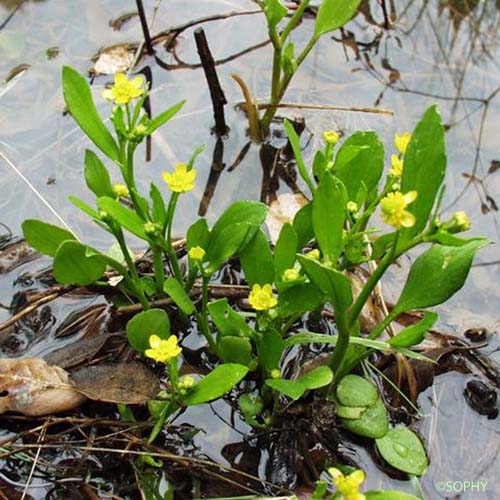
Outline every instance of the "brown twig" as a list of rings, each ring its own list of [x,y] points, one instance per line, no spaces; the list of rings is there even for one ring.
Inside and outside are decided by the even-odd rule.
[[[148,25],[144,9],[142,2],[142,0],[136,0],[136,3],[139,15],[141,26],[143,33],[146,50],[149,55],[154,55],[154,50],[151,38],[149,31]]]
[[[281,103],[277,105],[272,105],[268,103],[255,104],[259,110],[263,110],[271,108],[296,109],[326,110],[369,113],[389,115],[394,115],[394,111],[380,108],[366,107],[358,107],[334,105],[309,104],[303,103]],[[240,102],[234,107],[246,110],[247,106],[246,102]]]
[[[224,107],[227,103],[227,101],[219,81],[214,61],[207,40],[204,30],[201,27],[195,30],[194,35],[198,52],[208,84],[212,103],[215,123],[215,128],[216,134],[220,137],[226,134],[228,130],[225,120]]]

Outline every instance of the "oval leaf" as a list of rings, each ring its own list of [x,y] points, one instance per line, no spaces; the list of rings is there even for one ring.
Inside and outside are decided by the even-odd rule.
[[[65,101],[70,113],[83,131],[100,150],[107,156],[115,162],[119,162],[119,149],[111,134],[104,124],[96,109],[89,86],[85,78],[72,68],[64,65],[62,72],[63,92]]]
[[[150,347],[149,342],[150,335],[156,335],[162,339],[166,339],[170,337],[170,321],[166,312],[162,309],[150,309],[137,314],[133,318],[129,320],[126,326],[126,335],[131,346],[137,351],[142,353]]]
[[[283,379],[269,379],[265,381],[267,386],[292,399],[295,400],[299,399],[304,393],[306,390],[305,386],[300,383],[296,381]]]
[[[54,276],[59,283],[70,285],[76,285],[85,286],[90,285],[102,277],[106,268],[106,261],[93,249],[76,241],[65,241],[59,247],[54,258],[53,270]]]
[[[85,180],[88,187],[97,196],[107,196],[112,197],[114,196],[110,178],[108,171],[96,154],[89,150],[85,150]]]
[[[24,237],[31,247],[40,252],[46,255],[55,256],[58,248],[66,240],[78,240],[72,233],[65,229],[36,219],[27,219],[22,224],[22,228]]]
[[[379,396],[377,389],[372,382],[363,377],[353,374],[349,374],[342,378],[338,385],[336,392],[337,398],[342,405],[353,407],[364,407],[371,406],[375,403]]]
[[[387,411],[381,399],[379,397],[374,405],[368,408],[364,411],[359,419],[342,419],[344,426],[350,431],[361,436],[373,438],[381,438],[387,434],[389,423]]]
[[[376,446],[382,457],[392,466],[397,469],[413,475],[419,476],[423,475],[428,466],[428,462],[425,450],[419,437],[407,427],[400,425],[388,431],[385,436],[376,440]]]
[[[361,0],[323,0],[317,12],[315,28],[315,38],[334,30],[346,24],[356,12]]]
[[[256,232],[253,238],[240,253],[240,261],[246,280],[250,286],[257,284],[263,285],[268,284],[272,284],[274,280],[274,268],[273,257],[266,236],[260,227]]]
[[[191,406],[202,404],[219,398],[229,391],[245,377],[248,372],[248,367],[238,364],[222,364],[217,367],[200,381],[193,389],[184,400],[186,405]]]
[[[170,297],[181,310],[183,312],[188,315],[193,313],[195,309],[194,305],[181,283],[177,279],[170,277],[164,282],[164,290],[166,294]]]

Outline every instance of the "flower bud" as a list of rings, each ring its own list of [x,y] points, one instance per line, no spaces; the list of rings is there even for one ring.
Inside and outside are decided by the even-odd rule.
[[[161,230],[161,228],[159,224],[151,222],[146,222],[143,227],[146,234],[151,237],[155,237],[159,235]]]
[[[282,277],[283,281],[295,281],[299,279],[300,278],[300,274],[298,270],[294,268],[290,268],[285,270]]]
[[[334,131],[325,131],[323,134],[323,138],[326,143],[330,145],[335,145],[338,141],[340,138],[339,134]]]
[[[118,183],[113,186],[113,192],[117,198],[118,197],[128,198],[130,194],[128,188],[124,184]]]

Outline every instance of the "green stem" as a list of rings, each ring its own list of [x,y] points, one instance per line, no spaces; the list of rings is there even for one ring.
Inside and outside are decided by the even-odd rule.
[[[148,310],[150,308],[150,304],[145,295],[140,282],[140,278],[137,272],[137,270],[128,250],[124,237],[123,232],[120,228],[114,233],[124,257],[127,264],[128,269],[131,276],[131,281],[133,285],[134,291],[142,306],[144,310]]]
[[[210,277],[204,276],[202,280],[202,308],[201,313],[196,313],[196,317],[201,331],[208,343],[211,351],[214,353],[217,353],[217,347],[214,339],[209,327],[208,316],[208,286]]]
[[[336,323],[338,330],[338,340],[336,344],[330,364],[330,368],[331,368],[334,374],[335,379],[337,379],[337,373],[339,372],[349,345],[350,336],[348,324],[347,323],[345,314],[343,313],[336,312]]]
[[[277,110],[277,107],[281,101],[296,71],[310,52],[318,40],[319,37],[313,36],[298,57],[295,71],[294,71],[289,74],[280,82],[279,89],[273,99],[271,99],[270,106],[266,111],[261,121],[261,126],[264,132],[268,133],[271,122],[275,115]]]
[[[281,38],[284,43],[288,37],[293,30],[297,26],[301,19],[311,0],[303,0],[299,5],[295,12],[290,19],[284,28],[281,34]]]
[[[163,263],[161,247],[160,249],[157,245],[152,247],[153,263],[154,271],[157,290],[159,294],[163,293],[164,284],[165,280],[165,272]]]

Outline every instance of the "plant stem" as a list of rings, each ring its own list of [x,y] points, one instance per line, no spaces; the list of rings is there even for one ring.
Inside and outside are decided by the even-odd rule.
[[[335,379],[337,382],[337,375],[344,360],[345,355],[349,345],[350,336],[349,327],[347,323],[346,317],[345,313],[341,312],[342,313],[336,312],[336,323],[338,330],[338,340],[336,344],[330,364],[330,368],[331,368],[334,374]]]
[[[157,246],[152,246],[153,263],[154,271],[157,290],[159,294],[162,294],[165,280],[165,272],[163,262],[161,249]]]
[[[144,310],[148,310],[150,306],[149,302],[146,297],[142,288],[137,270],[126,245],[122,229],[120,228],[114,232],[114,233],[124,257],[127,264],[128,269],[131,276],[131,281],[134,287],[134,291],[142,306]]]
[[[310,52],[319,38],[314,35],[309,41],[299,56],[296,63],[296,69],[285,77],[280,83],[279,88],[275,95],[271,97],[270,106],[266,111],[261,121],[261,129],[267,134],[269,130],[271,122],[277,110],[277,106],[281,101],[296,71]]]
[[[213,353],[217,353],[217,347],[214,339],[209,327],[208,318],[208,312],[207,308],[208,302],[208,286],[210,278],[211,277],[203,276],[202,281],[202,308],[201,313],[196,313],[196,317],[202,333],[206,339],[209,345],[210,349]]]
[[[281,38],[283,42],[285,42],[292,30],[297,26],[301,19],[311,0],[303,0],[299,5],[295,12],[290,19],[281,34]]]

